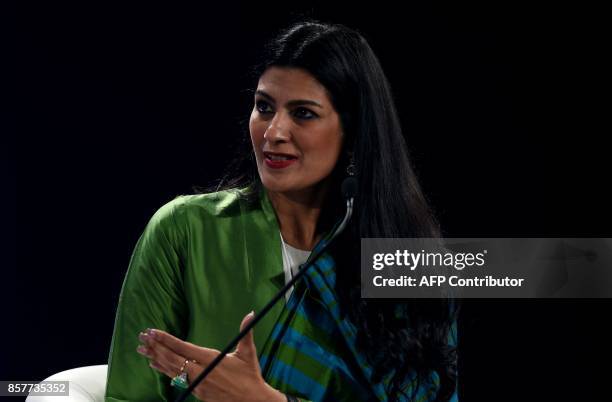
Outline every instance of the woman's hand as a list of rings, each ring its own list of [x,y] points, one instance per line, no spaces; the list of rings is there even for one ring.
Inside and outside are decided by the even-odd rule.
[[[206,402],[225,401],[247,401],[286,402],[286,396],[268,385],[262,378],[253,337],[252,329],[237,345],[235,352],[228,354],[220,363],[192,392],[195,397]],[[198,376],[203,370],[220,352],[217,350],[198,346],[192,343],[183,341],[164,331],[154,329],[139,333],[139,338],[146,346],[139,345],[137,351],[150,359],[150,366],[168,376],[169,380],[178,375],[185,360],[189,360],[184,369],[187,373],[190,382]],[[244,317],[240,326],[241,331],[253,316],[253,311]]]

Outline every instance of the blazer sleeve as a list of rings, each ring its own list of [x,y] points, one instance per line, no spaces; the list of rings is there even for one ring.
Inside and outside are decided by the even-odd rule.
[[[162,207],[152,216],[141,235],[132,253],[119,297],[108,360],[108,375],[104,401],[165,401],[174,399],[173,390],[168,377],[148,366],[148,359],[136,352],[139,333],[147,328],[159,328],[183,339],[187,328],[188,311],[183,291],[182,274],[186,243],[185,238],[186,228],[177,225],[175,213],[179,201],[179,196]]]

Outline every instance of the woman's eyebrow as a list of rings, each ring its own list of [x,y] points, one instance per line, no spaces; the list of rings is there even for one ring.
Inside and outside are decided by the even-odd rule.
[[[322,109],[323,109],[323,106],[317,102],[313,100],[299,99],[295,99],[297,100],[292,100],[287,102],[286,105],[288,106],[305,105],[310,105],[318,107]],[[272,103],[276,103],[273,97],[268,94],[264,91],[260,90],[256,90],[255,94],[261,95],[261,96],[266,98],[272,102]]]

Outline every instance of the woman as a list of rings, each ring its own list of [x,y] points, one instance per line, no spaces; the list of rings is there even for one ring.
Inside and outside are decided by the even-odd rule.
[[[344,207],[338,188],[346,175],[355,175],[359,185],[353,217],[343,233],[286,296],[286,303],[279,303],[189,397],[209,401],[364,400],[457,400],[455,313],[447,300],[375,301],[360,298],[359,239],[363,237],[436,237],[440,234],[412,170],[388,83],[374,53],[359,33],[340,25],[305,22],[293,25],[269,44],[265,60],[256,68],[257,81],[249,127],[252,148],[239,177],[230,178],[221,191],[177,197],[156,212],[136,245],[121,292],[110,354],[106,400],[173,400],[180,392],[179,385],[195,378],[249,319],[282,287],[313,249],[320,247],[343,215]]]

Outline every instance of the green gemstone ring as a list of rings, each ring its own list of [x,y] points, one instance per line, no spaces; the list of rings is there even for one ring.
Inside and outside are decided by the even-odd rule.
[[[171,382],[171,386],[182,389],[187,389],[189,386],[187,373],[185,370],[187,363],[191,362],[196,363],[196,361],[195,360],[191,360],[185,359],[185,360],[180,369],[180,371],[178,375],[173,378]]]
[[[188,373],[184,372],[174,377],[171,382],[171,386],[182,389],[187,389],[189,385],[188,382],[187,378],[187,374]]]

